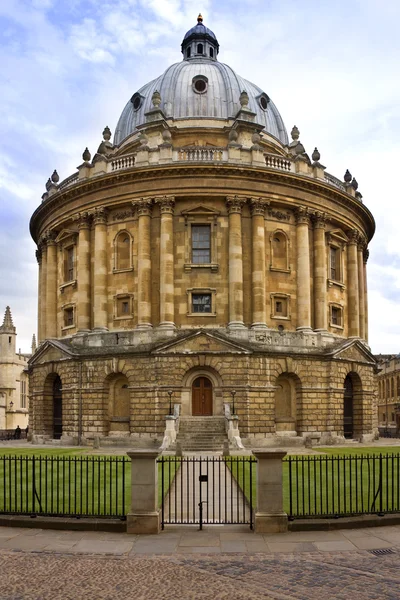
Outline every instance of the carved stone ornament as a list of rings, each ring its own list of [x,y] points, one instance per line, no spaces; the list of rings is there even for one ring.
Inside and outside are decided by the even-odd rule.
[[[276,219],[280,221],[290,221],[291,216],[289,212],[284,212],[278,209],[269,208],[268,212],[268,216]]]
[[[132,204],[137,212],[138,216],[151,216],[153,201],[153,199],[149,198],[142,198],[142,199],[134,201],[132,201]]]
[[[107,209],[104,207],[98,207],[92,212],[93,221],[95,225],[108,223],[107,222]]]
[[[320,153],[317,148],[316,146],[312,154],[312,160],[315,162],[319,162],[319,161],[321,157]]]
[[[251,215],[254,216],[265,216],[265,211],[268,206],[269,206],[270,202],[263,198],[251,198],[250,201],[251,211]]]
[[[353,230],[349,230],[347,233],[349,240],[349,244],[358,244],[360,238],[360,234],[357,229],[351,229]]]
[[[345,183],[350,183],[352,179],[352,176],[348,169],[347,169],[345,173],[344,178]]]
[[[78,228],[79,230],[83,229],[87,229],[90,227],[91,215],[87,212],[82,212],[74,216],[73,220],[77,222]]]
[[[35,254],[38,264],[40,264],[42,259],[42,249],[40,245],[39,243],[36,252],[35,250]]]
[[[319,229],[325,229],[328,216],[327,217],[327,213],[318,211],[316,211],[313,217],[314,227],[314,228]]]
[[[161,96],[157,89],[153,94],[151,99],[152,101],[153,106],[157,109],[158,109],[161,103]]]
[[[296,125],[294,125],[291,131],[291,136],[294,141],[296,141],[299,139],[300,133],[300,132]]]
[[[247,108],[249,103],[249,97],[246,91],[244,90],[240,93],[239,101],[242,108]]]
[[[365,248],[364,252],[363,253],[363,259],[364,263],[367,263],[369,256],[370,252],[369,252],[368,248]]]
[[[49,245],[55,245],[56,243],[57,232],[51,230],[47,230],[44,235],[45,240],[48,246]]]
[[[171,139],[172,137],[171,133],[168,129],[164,129],[162,133],[162,136],[164,143],[170,144],[171,143]]]
[[[59,182],[60,178],[56,170],[54,170],[52,175],[51,177],[51,181],[55,184],[57,184]]]
[[[84,162],[89,162],[91,158],[91,154],[87,147],[86,147],[82,155]]]
[[[236,129],[231,129],[229,133],[229,141],[232,142],[237,142],[238,136],[238,131],[237,133]]]
[[[165,213],[172,214],[174,213],[175,200],[175,196],[162,196],[164,197],[159,197],[155,198],[155,202],[159,204],[160,206],[160,210],[161,214]]]
[[[301,206],[297,208],[295,212],[296,221],[296,225],[305,224],[309,225],[312,213],[307,207]]]
[[[246,202],[246,198],[242,198],[238,196],[229,196],[227,197],[226,198],[226,203],[228,214],[231,214],[236,213],[241,214],[242,208],[243,206]]]
[[[102,134],[105,141],[109,141],[111,137],[111,131],[109,127],[107,125],[104,129]]]
[[[124,211],[120,211],[113,214],[113,221],[119,221],[127,219],[132,218],[134,214],[132,210],[126,210]]]

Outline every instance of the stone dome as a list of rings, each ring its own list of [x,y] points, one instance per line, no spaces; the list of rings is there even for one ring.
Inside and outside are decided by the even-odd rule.
[[[278,139],[284,145],[288,144],[288,136],[282,119],[275,105],[261,88],[238,75],[231,67],[217,61],[219,45],[214,33],[198,21],[198,24],[187,32],[182,44],[183,61],[172,65],[160,76],[142,87],[135,93],[124,108],[117,125],[113,142],[118,145],[127,137],[136,131],[138,126],[146,122],[146,113],[154,108],[152,98],[154,92],[158,91],[161,97],[160,108],[167,119],[234,119],[241,108],[240,97],[244,90],[248,96],[247,108],[255,114],[255,122],[263,126],[264,131]]]

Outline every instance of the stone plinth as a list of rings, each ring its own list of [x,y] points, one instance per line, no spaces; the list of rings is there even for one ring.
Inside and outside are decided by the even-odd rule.
[[[286,451],[274,450],[269,451],[261,450],[253,450],[253,453],[257,460],[257,505],[255,517],[255,533],[275,533],[287,531],[288,521],[287,515],[283,510],[283,496],[282,463],[283,459],[286,455]]]
[[[159,534],[161,529],[160,514],[158,506],[158,486],[157,465],[156,460],[159,454],[158,450],[136,449],[127,453],[131,460],[131,506],[130,511],[127,516],[127,533],[138,534]]]

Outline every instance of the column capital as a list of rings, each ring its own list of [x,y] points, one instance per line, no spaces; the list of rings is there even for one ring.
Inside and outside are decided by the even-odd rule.
[[[78,213],[74,215],[72,220],[76,222],[78,227],[78,230],[85,229],[89,229],[92,216],[89,212],[81,212],[83,213]]]
[[[296,225],[305,224],[309,225],[310,223],[311,217],[313,213],[309,209],[309,208],[302,206],[300,206],[296,208],[295,213]]]
[[[42,249],[38,246],[37,250],[35,251],[35,255],[38,263],[40,266],[42,259]]]
[[[369,257],[369,255],[370,253],[368,248],[366,246],[363,251],[363,260],[366,265]]]
[[[328,218],[328,217],[327,213],[318,211],[317,210],[313,216],[313,219],[314,229],[325,229]]]
[[[153,202],[153,198],[143,198],[139,200],[132,201],[133,208],[135,209],[139,217],[142,216],[151,216]]]
[[[243,206],[246,202],[246,198],[242,198],[238,196],[227,196],[225,202],[227,207],[228,213],[229,214],[231,214],[236,213],[241,214],[242,208]]]
[[[107,209],[104,207],[97,207],[91,214],[95,226],[99,224],[106,224],[107,222]]]
[[[56,244],[56,240],[57,234],[56,232],[51,230],[47,230],[44,235],[45,241],[48,247],[49,246],[55,246]]]
[[[347,233],[349,239],[348,244],[351,245],[358,245],[360,238],[360,232],[356,229],[351,229],[353,230],[349,230]]]
[[[360,252],[364,252],[364,248],[365,250],[367,246],[367,238],[362,234],[359,235],[358,244],[358,249]]]
[[[160,208],[160,213],[163,214],[174,214],[175,198],[174,196],[164,196],[162,197],[158,197],[154,199],[155,203],[159,204]]]
[[[264,198],[250,198],[251,215],[254,216],[258,215],[261,216],[265,216],[265,212],[266,208],[270,205],[270,201],[269,201]]]

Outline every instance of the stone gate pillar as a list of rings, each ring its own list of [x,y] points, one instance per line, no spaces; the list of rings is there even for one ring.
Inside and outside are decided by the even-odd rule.
[[[136,449],[127,453],[131,460],[131,504],[130,511],[127,516],[127,533],[136,534],[158,534],[161,530],[160,510],[158,504],[158,468],[156,460],[159,455],[158,450]]]
[[[255,516],[255,533],[277,533],[287,531],[288,525],[288,518],[283,509],[283,458],[288,454],[284,451],[276,450],[267,451],[265,450],[253,450],[253,454],[257,460],[257,506]]]

